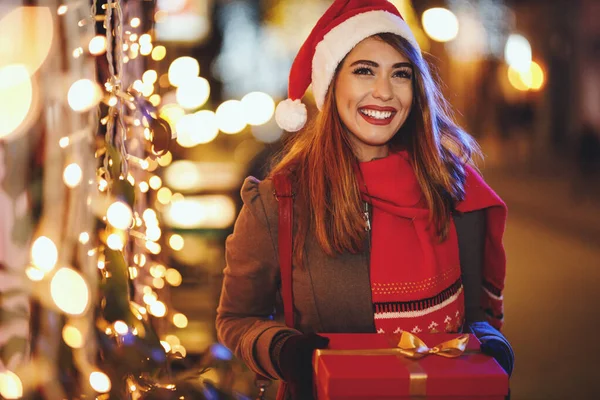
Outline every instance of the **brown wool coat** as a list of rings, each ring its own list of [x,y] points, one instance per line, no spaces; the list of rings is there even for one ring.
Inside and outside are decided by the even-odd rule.
[[[216,327],[219,341],[229,348],[255,372],[274,379],[281,379],[270,358],[269,349],[273,337],[283,330],[303,332],[329,332],[375,333],[369,274],[369,254],[365,252],[357,254],[346,253],[335,257],[329,257],[321,250],[314,237],[309,234],[306,240],[306,262],[303,268],[293,268],[293,286],[295,321],[295,330],[287,327],[281,318],[272,319],[275,309],[282,310],[279,293],[280,279],[277,236],[278,226],[278,206],[273,194],[274,189],[272,180],[259,181],[251,176],[245,180],[241,193],[244,204],[236,222],[233,234],[228,237],[226,244],[226,265],[220,302],[217,311]],[[454,218],[459,237],[459,250],[463,272],[463,280],[481,281],[484,228],[483,213],[475,212]],[[484,320],[479,306],[471,306],[479,303],[479,293],[470,293],[465,289],[465,297],[467,321]],[[295,204],[294,218],[303,217]],[[464,270],[471,271],[470,276],[465,276]],[[466,269],[466,263],[474,268]],[[461,230],[469,233],[461,235]]]

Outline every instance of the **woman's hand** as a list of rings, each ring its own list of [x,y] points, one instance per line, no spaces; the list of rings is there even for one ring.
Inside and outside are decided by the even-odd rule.
[[[280,371],[288,387],[293,399],[313,399],[313,382],[312,359],[314,350],[326,348],[329,342],[329,339],[314,333],[309,334],[293,335],[288,337],[285,341],[280,351],[278,363]]]

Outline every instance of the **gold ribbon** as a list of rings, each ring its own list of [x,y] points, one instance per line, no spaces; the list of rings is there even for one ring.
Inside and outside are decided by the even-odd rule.
[[[404,331],[397,346],[401,350],[401,354],[409,358],[415,359],[419,359],[425,356],[432,354],[449,358],[455,358],[463,354],[467,346],[469,339],[469,335],[462,335],[456,338],[439,344],[431,348],[430,348],[419,338],[414,334]]]
[[[448,358],[455,358],[461,355],[465,352],[469,339],[469,335],[462,335],[454,339],[439,344],[430,348],[419,338],[414,334],[404,331],[401,336],[396,348],[380,349],[344,350],[338,350],[322,349],[316,350],[314,362],[315,373],[318,377],[318,371],[319,357],[323,355],[335,355],[339,356],[354,355],[366,355],[370,356],[391,355],[395,355],[407,368],[409,372],[409,395],[413,398],[421,398],[426,396],[427,374],[425,370],[415,361],[429,355],[436,355]]]

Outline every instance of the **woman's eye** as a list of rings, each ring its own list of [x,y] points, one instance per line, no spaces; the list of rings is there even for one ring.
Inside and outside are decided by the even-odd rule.
[[[393,76],[398,77],[406,79],[412,79],[412,71],[407,69],[408,70],[400,70],[395,72]]]
[[[373,75],[372,69],[364,67],[361,67],[356,69],[353,72],[353,74],[362,75]]]

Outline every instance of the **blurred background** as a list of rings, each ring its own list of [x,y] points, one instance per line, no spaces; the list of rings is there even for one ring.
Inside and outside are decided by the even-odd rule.
[[[178,356],[180,370],[200,365],[212,367],[197,379],[205,383],[203,396],[255,397],[253,374],[216,341],[214,322],[224,266],[224,243],[242,203],[238,192],[245,176],[263,177],[285,137],[273,120],[275,104],[286,97],[289,68],[302,42],[331,1],[311,0],[5,1],[0,2],[0,226],[0,287],[2,366],[0,395],[20,399],[18,389],[50,384],[46,381],[29,384],[22,366],[41,353],[54,362],[42,343],[66,341],[73,365],[81,348],[64,329],[73,327],[86,343],[103,342],[76,325],[99,326],[98,310],[109,311],[110,291],[93,289],[106,282],[104,247],[122,254],[131,297],[155,332],[167,356]],[[600,0],[391,0],[411,26],[461,124],[479,141],[486,158],[480,165],[485,178],[508,204],[509,216],[505,245],[508,257],[504,332],[515,348],[516,364],[511,383],[512,399],[596,399],[600,393],[600,289],[600,23]],[[58,260],[83,277],[89,300],[81,311],[64,309],[55,293],[46,292],[61,270],[45,261],[56,251]],[[105,316],[102,330],[119,344],[119,320]],[[115,224],[105,203],[129,205]],[[118,202],[133,190],[136,200]],[[89,383],[97,393],[108,393],[97,384]],[[82,303],[81,297],[71,297],[66,303]],[[140,388],[128,381],[132,396]],[[119,189],[119,182],[128,182],[128,189]],[[312,106],[310,93],[304,101]],[[88,349],[90,360],[98,358]]]

